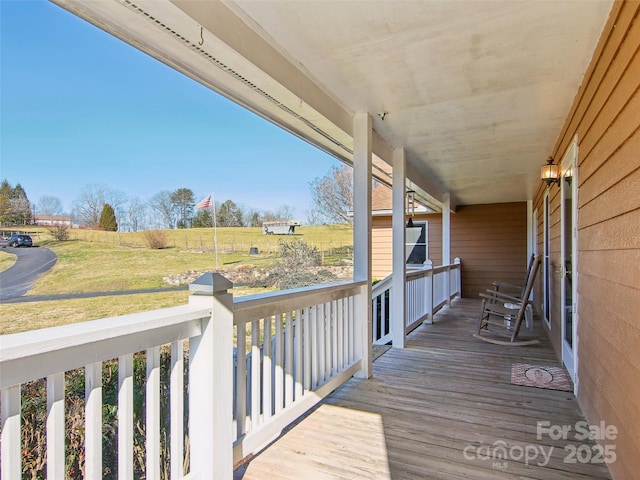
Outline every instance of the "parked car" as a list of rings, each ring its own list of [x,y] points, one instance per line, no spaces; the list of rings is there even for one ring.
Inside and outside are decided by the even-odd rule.
[[[8,241],[9,240],[3,237],[0,237],[0,248],[4,248],[8,246],[9,245]]]
[[[32,239],[29,235],[19,234],[15,234],[10,236],[7,240],[9,246],[14,247],[21,247],[19,246],[31,247],[33,244]]]

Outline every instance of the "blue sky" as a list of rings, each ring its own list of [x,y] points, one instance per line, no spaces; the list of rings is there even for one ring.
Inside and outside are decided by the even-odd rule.
[[[44,195],[59,197],[68,212],[82,187],[93,184],[102,184],[146,201],[159,191],[191,188],[198,200],[214,191],[216,201],[230,199],[248,207],[275,210],[282,204],[294,205],[299,219],[304,221],[311,206],[309,182],[327,173],[337,160],[227,100],[210,90],[47,1],[0,0],[1,36],[0,177],[15,185],[21,183],[32,203]]]

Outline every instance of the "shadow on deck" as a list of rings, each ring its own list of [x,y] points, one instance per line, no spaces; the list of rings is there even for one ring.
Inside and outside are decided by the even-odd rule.
[[[437,314],[434,325],[422,325],[410,335],[405,350],[391,349],[375,361],[372,380],[351,379],[265,450],[235,472],[235,479],[391,479],[604,479],[611,478],[605,465],[586,461],[586,455],[594,461],[598,452],[589,441],[575,439],[576,424],[584,420],[573,394],[569,392],[511,385],[511,363],[528,363],[543,366],[560,366],[537,320],[533,335],[542,340],[540,344],[526,347],[496,346],[474,338],[480,307],[479,301],[463,299]],[[555,440],[545,433],[538,435],[537,423],[547,421],[550,425],[571,426],[568,438]]]

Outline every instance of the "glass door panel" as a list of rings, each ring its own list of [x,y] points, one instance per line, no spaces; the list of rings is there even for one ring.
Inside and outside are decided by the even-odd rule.
[[[563,304],[564,314],[564,340],[572,350],[573,342],[573,320],[572,269],[572,258],[573,244],[572,223],[573,202],[571,185],[566,183],[571,181],[571,177],[563,175],[562,201],[564,218],[563,225],[564,260],[562,266],[564,298]]]
[[[561,166],[560,202],[561,218],[561,262],[557,271],[561,277],[561,314],[562,336],[562,360],[572,378],[576,377],[575,345],[577,333],[575,312],[576,272],[576,208],[577,184],[576,173],[577,141],[574,140],[564,157]]]

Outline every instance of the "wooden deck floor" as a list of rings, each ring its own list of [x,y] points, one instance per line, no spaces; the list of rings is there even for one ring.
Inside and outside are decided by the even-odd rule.
[[[482,342],[472,337],[477,324],[479,301],[462,299],[438,315],[434,324],[422,326],[412,333],[405,350],[391,349],[375,361],[373,378],[369,380],[352,379],[328,397],[324,402],[265,450],[235,472],[236,480],[364,479],[610,479],[604,464],[571,462],[573,452],[587,442],[575,440],[573,433],[576,423],[584,420],[573,393],[510,385],[511,363],[528,363],[545,366],[560,366],[548,342],[528,347],[503,347]],[[537,438],[537,421],[573,428],[568,439],[553,440],[547,434]],[[542,331],[535,330],[534,335],[546,340]],[[581,453],[594,452],[588,443]],[[504,453],[506,448],[506,457],[492,458],[494,454]]]

